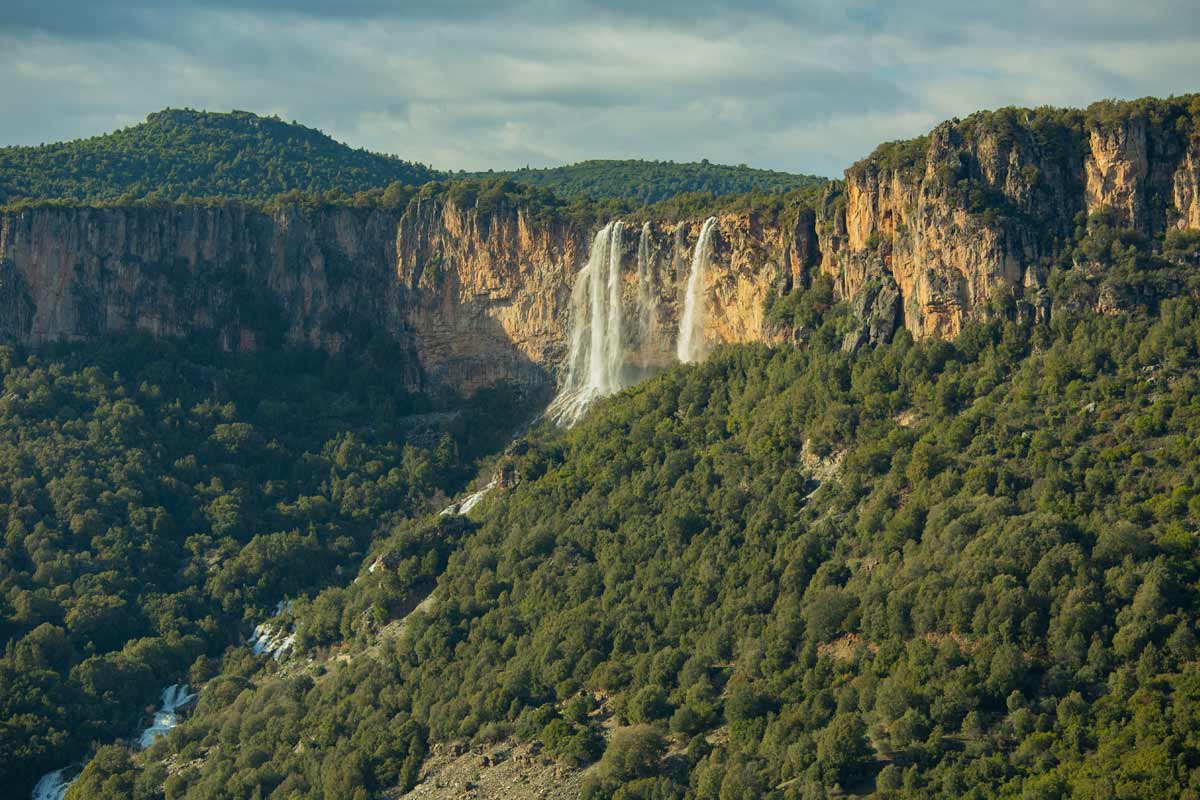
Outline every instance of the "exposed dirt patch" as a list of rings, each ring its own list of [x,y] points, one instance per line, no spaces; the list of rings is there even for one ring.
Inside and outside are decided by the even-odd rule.
[[[821,485],[836,477],[842,460],[845,454],[844,450],[831,453],[825,456],[820,455],[812,449],[812,440],[806,440],[801,448],[800,459],[802,464],[813,479]]]
[[[873,643],[869,643],[858,634],[854,633],[848,633],[830,642],[819,645],[817,651],[819,656],[827,656],[840,661],[850,661],[860,650],[865,649],[873,653],[877,652],[878,646]]]
[[[573,800],[579,797],[585,771],[560,764],[536,744],[501,743],[490,747],[470,747],[460,744],[436,745],[421,771],[421,782],[405,795],[394,789],[381,795],[389,800],[456,800],[467,798],[474,800]]]

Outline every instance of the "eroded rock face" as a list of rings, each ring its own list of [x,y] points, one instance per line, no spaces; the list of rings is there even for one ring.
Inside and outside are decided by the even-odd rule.
[[[29,344],[92,338],[115,332],[138,330],[161,336],[208,332],[230,351],[254,349],[280,339],[336,352],[382,336],[401,345],[400,377],[415,388],[436,386],[466,393],[504,381],[537,391],[551,388],[566,348],[570,292],[594,233],[562,218],[532,219],[524,208],[502,208],[484,215],[436,198],[412,205],[405,213],[332,207],[313,210],[287,208],[268,214],[239,205],[106,208],[36,208],[0,215],[0,336]],[[788,231],[762,225],[754,215],[729,215],[719,220],[712,264],[706,275],[705,337],[712,343],[750,341],[764,336],[764,302],[769,294],[794,279],[813,257],[815,234],[801,224]],[[649,226],[651,266],[657,302],[656,336],[636,356],[647,368],[671,362],[681,295],[701,221]],[[637,294],[637,232],[626,238],[622,269],[627,296]],[[796,245],[797,229],[806,240]]]
[[[155,335],[179,335],[199,330],[212,331],[230,351],[256,347],[271,328],[279,329],[289,341],[304,341],[335,352],[344,344],[351,320],[342,313],[352,311],[368,324],[395,334],[402,328],[398,288],[389,277],[388,264],[393,260],[395,220],[384,213],[341,209],[310,215],[289,208],[270,216],[238,205],[220,206],[167,206],[160,208],[41,208],[0,215],[0,326],[8,337],[33,344],[62,339],[86,339],[117,331],[143,330]]]
[[[403,216],[396,230],[396,277],[409,299],[403,314],[409,322],[416,350],[427,375],[435,382],[467,392],[505,380],[522,385],[549,384],[551,368],[561,360],[566,339],[565,315],[574,269],[586,256],[586,232],[559,221],[536,224],[520,208],[480,217],[474,209],[463,209],[437,199],[422,203]]]
[[[1200,229],[1200,138],[1193,138],[1182,161],[1173,176],[1173,200],[1179,216],[1174,225],[1180,228]]]
[[[839,295],[853,299],[874,282],[893,280],[902,298],[903,324],[915,337],[956,335],[967,320],[986,317],[992,296],[1002,292],[1028,302],[1030,312],[1043,317],[1047,309],[1040,270],[1068,244],[1077,214],[1109,210],[1115,224],[1151,234],[1170,226],[1200,228],[1200,139],[1193,136],[1185,150],[1177,131],[1151,127],[1145,116],[1132,115],[1115,123],[1087,125],[1067,114],[1052,121],[1015,111],[941,124],[922,142],[904,143],[908,150],[885,148],[847,171],[843,187],[835,187],[821,206],[818,222],[822,270],[833,277]]]
[[[1086,205],[1089,212],[1105,207],[1111,208],[1122,225],[1144,229],[1148,222],[1145,206],[1146,179],[1149,173],[1146,124],[1144,119],[1135,117],[1107,130],[1092,130],[1089,137],[1090,151],[1085,161],[1086,177]]]
[[[844,192],[845,238],[823,242],[823,269],[832,275],[842,296],[853,297],[870,281],[889,277],[898,288],[902,301],[904,324],[914,336],[952,336],[960,330],[963,322],[985,307],[995,285],[1014,285],[1022,279],[1023,264],[1039,257],[1038,242],[1019,227],[969,213],[954,183],[965,169],[975,169],[980,179],[1017,205],[1034,203],[1028,174],[1023,174],[1018,144],[1006,151],[988,136],[968,147],[949,123],[931,133],[922,164],[882,172],[868,167],[847,172]]]

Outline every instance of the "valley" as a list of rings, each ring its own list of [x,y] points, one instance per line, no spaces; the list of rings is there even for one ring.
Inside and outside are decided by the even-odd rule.
[[[175,178],[169,198],[53,173],[84,195],[11,196],[0,210],[0,508],[3,512],[0,766],[21,795],[108,798],[580,797],[584,798],[1065,797],[1191,796],[1200,767],[1196,614],[1200,509],[1200,375],[1200,95],[1062,108],[1002,109],[944,122],[919,139],[884,144],[833,182],[721,168],[725,178],[780,182],[727,195],[646,188],[648,203],[581,190],[569,199],[509,175],[460,180],[411,162],[345,156],[330,139],[260,120],[251,153],[301,139],[315,156],[281,161],[345,180],[342,188],[194,199]],[[149,120],[212,136],[213,119],[170,116]],[[68,787],[37,781],[70,763],[86,764]],[[590,188],[623,182],[589,161]],[[4,158],[36,166],[46,152],[5,152]],[[690,164],[660,182],[696,179]]]

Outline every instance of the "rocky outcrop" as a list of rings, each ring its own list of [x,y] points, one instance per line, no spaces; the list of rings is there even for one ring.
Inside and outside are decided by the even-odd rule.
[[[1086,112],[1008,109],[944,123],[922,139],[886,145],[847,171],[843,184],[835,186],[820,208],[821,269],[832,276],[840,295],[857,298],[872,285],[894,282],[901,296],[903,324],[915,336],[953,336],[967,320],[987,316],[990,299],[998,293],[1014,296],[1038,315],[1046,311],[1041,271],[1069,245],[1077,214],[1106,211],[1116,225],[1155,235],[1170,226],[1200,228],[1200,130],[1196,130],[1194,98],[1121,104],[1101,103]]]
[[[1178,217],[1175,223],[1178,228],[1200,229],[1200,137],[1193,137],[1184,156],[1172,178],[1174,207],[1178,212]]]
[[[1094,129],[1089,134],[1090,151],[1085,161],[1086,181],[1086,206],[1090,210],[1106,207],[1113,211],[1118,222],[1127,226],[1144,226],[1148,222],[1145,207],[1145,182],[1150,169],[1146,148],[1146,130],[1145,119],[1129,119],[1108,130]]]

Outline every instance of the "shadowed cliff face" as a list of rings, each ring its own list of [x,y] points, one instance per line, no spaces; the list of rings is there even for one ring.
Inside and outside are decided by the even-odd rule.
[[[231,351],[290,341],[337,352],[383,338],[399,346],[391,368],[413,389],[444,388],[466,393],[504,381],[541,393],[554,388],[567,353],[572,289],[595,233],[563,216],[503,203],[484,211],[436,195],[415,201],[404,211],[345,207],[285,208],[268,214],[242,205],[79,208],[37,207],[0,214],[0,337],[31,344],[141,329],[160,336],[208,332]],[[1152,235],[1171,227],[1200,229],[1200,134],[1194,121],[1200,100],[1186,99],[1116,107],[1116,113],[1004,110],[943,124],[921,139],[883,146],[830,187],[819,209],[770,217],[738,212],[717,217],[701,288],[704,345],[780,339],[763,317],[768,296],[807,284],[817,268],[829,274],[862,322],[845,346],[889,338],[900,323],[915,336],[954,336],[967,320],[985,316],[993,293],[1004,292],[1046,309],[1044,282],[1049,267],[1070,245],[1079,214],[1109,209],[1116,223]],[[640,318],[627,345],[627,364],[647,371],[673,363],[683,295],[703,219],[628,226],[620,252],[621,298]]]
[[[356,323],[396,335],[403,329],[399,288],[390,277],[388,265],[394,258],[395,219],[383,213],[334,210],[310,216],[291,208],[270,216],[235,205],[219,207],[167,206],[160,208],[40,208],[0,216],[0,295],[5,313],[0,321],[7,336],[34,344],[60,339],[80,339],[136,329],[159,335],[182,335],[200,330],[213,331],[231,351],[256,347],[264,335],[275,334],[337,353]]]
[[[335,353],[384,335],[412,355],[401,377],[414,388],[447,388],[465,393],[506,381],[537,391],[551,388],[565,353],[570,293],[593,233],[562,219],[534,220],[524,208],[502,208],[485,215],[437,198],[414,203],[405,213],[332,207],[309,210],[288,207],[269,215],[240,205],[91,208],[41,207],[0,215],[0,336],[33,345],[59,340],[77,340],[136,330],[164,336],[210,333],[228,350],[251,349],[278,342],[303,343]],[[712,267],[705,276],[706,337],[712,344],[762,339],[765,297],[796,279],[812,259],[811,229],[797,254],[794,232],[761,225],[752,215],[728,215],[719,220]],[[630,360],[645,367],[665,366],[672,358],[680,298],[700,226],[698,221],[650,226],[649,247],[658,311],[654,341],[637,343]],[[622,261],[623,293],[632,299],[637,292],[637,235],[626,240]]]

